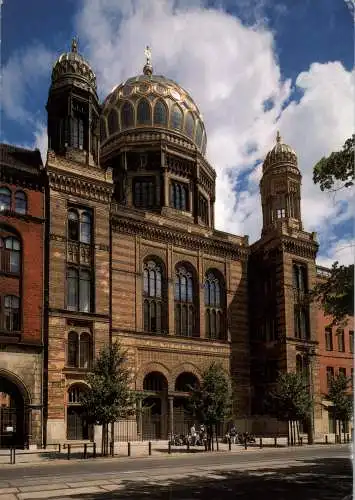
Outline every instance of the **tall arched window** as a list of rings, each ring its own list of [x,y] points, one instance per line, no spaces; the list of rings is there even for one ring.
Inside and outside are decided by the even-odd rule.
[[[171,126],[173,129],[180,130],[182,127],[183,114],[182,111],[178,105],[174,105],[174,106],[171,113]]]
[[[72,145],[74,148],[83,149],[84,147],[84,121],[82,117],[74,117],[71,122],[72,131]]]
[[[189,112],[186,114],[185,121],[185,127],[184,125],[185,132],[189,137],[193,137],[194,131],[194,124],[195,124],[193,116],[191,112]]]
[[[100,123],[100,139],[101,143],[105,141],[107,136],[107,132],[105,119],[102,117],[101,116]]]
[[[107,118],[108,128],[109,134],[111,135],[117,132],[119,128],[118,117],[116,109],[111,109],[109,113]]]
[[[141,177],[134,179],[134,206],[138,208],[151,208],[155,207],[156,203],[156,192],[155,181],[154,177],[148,177],[146,178]]]
[[[0,211],[10,210],[11,208],[11,192],[8,188],[2,187],[0,189]]]
[[[80,227],[80,241],[84,243],[89,244],[91,243],[91,217],[89,213],[87,212],[82,212],[81,214]]]
[[[177,182],[172,182],[170,186],[170,205],[174,208],[179,210],[188,211],[189,193],[188,187],[186,184]]]
[[[145,99],[141,99],[138,104],[137,109],[137,123],[140,124],[147,125],[151,125],[152,121],[151,112],[151,108],[149,102]]]
[[[154,125],[158,125],[167,126],[167,120],[168,122],[167,115],[167,109],[163,101],[159,100],[155,103],[154,110]]]
[[[20,273],[20,262],[21,264],[20,253],[21,249],[20,242],[17,238],[13,237],[7,237],[4,242],[5,243],[4,247],[2,268],[5,272],[14,273]]]
[[[225,339],[224,302],[224,288],[217,274],[212,271],[206,273],[204,286],[205,290],[205,321],[206,337],[213,339]]]
[[[163,277],[162,266],[153,260],[149,260],[144,263],[143,274],[143,303],[144,325],[144,330],[148,332],[158,333],[162,331],[163,327]]]
[[[68,286],[67,294],[67,308],[70,310],[78,310],[79,288],[79,271],[74,268],[69,268],[67,274],[67,288]]]
[[[26,214],[27,210],[27,199],[26,194],[22,191],[17,191],[15,195],[15,209],[16,213],[25,214]]]
[[[89,333],[84,332],[80,334],[79,349],[79,364],[81,368],[90,369],[92,364],[93,353],[92,344],[92,339]]]
[[[69,210],[68,213],[68,237],[70,240],[77,241],[79,240],[79,226],[80,228],[79,221],[79,216],[77,210]]]
[[[122,128],[127,128],[132,126],[134,122],[134,110],[132,104],[127,101],[122,105],[121,110],[121,124]]]
[[[177,335],[190,337],[195,335],[195,329],[196,325],[194,297],[195,297],[194,282],[192,273],[188,268],[183,265],[178,265],[176,268],[175,283],[175,330]]]
[[[72,367],[77,367],[78,365],[79,343],[78,336],[77,332],[69,332],[68,337],[67,359],[67,366]]]
[[[20,306],[19,308],[20,302],[19,297],[11,295],[4,296],[3,311],[4,312],[3,319],[3,326],[6,331],[20,331]]]
[[[199,121],[197,125],[196,132],[196,134],[195,141],[198,146],[201,147],[201,143],[203,135],[203,128],[201,122]]]

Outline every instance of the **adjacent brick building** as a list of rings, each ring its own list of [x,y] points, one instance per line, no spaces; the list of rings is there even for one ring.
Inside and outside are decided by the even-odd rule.
[[[32,151],[12,146],[1,144],[0,149],[0,392],[3,409],[0,409],[0,446],[8,444],[12,438],[18,444],[25,442],[29,444],[42,443],[42,424],[43,334],[44,258],[45,224],[45,175],[39,151]]]
[[[43,279],[36,293],[21,295],[24,306],[24,325],[32,322],[27,335],[40,339],[36,325],[43,317],[45,345],[43,399],[44,408],[43,437],[47,443],[76,439],[90,439],[96,431],[84,420],[79,399],[86,386],[85,378],[100,348],[118,339],[127,351],[133,387],[141,396],[138,407],[148,407],[134,419],[116,424],[116,439],[165,438],[170,430],[185,431],[190,419],[185,411],[188,386],[200,380],[203,369],[217,359],[234,381],[234,409],[239,428],[262,432],[275,432],[273,422],[264,415],[263,401],[279,370],[301,370],[305,372],[316,401],[314,415],[303,427],[313,426],[316,433],[328,431],[324,426],[322,326],[316,304],[308,302],[308,293],[317,281],[319,273],[315,261],[318,248],[316,236],[303,228],[300,206],[301,194],[301,176],[296,153],[278,137],[274,146],[265,159],[260,187],[263,212],[263,228],[260,240],[249,246],[248,236],[236,236],[216,230],[214,226],[215,171],[205,158],[207,137],[201,113],[190,95],[172,80],[154,74],[149,56],[142,75],[135,76],[116,86],[100,106],[97,95],[96,78],[88,62],[79,54],[74,39],[71,51],[60,56],[53,67],[47,105],[49,146],[45,170],[46,186],[46,263],[44,272],[28,267],[28,279]],[[43,268],[43,247],[37,230],[31,230],[33,262]],[[0,354],[0,381],[13,379],[2,368],[12,357]],[[2,288],[18,294],[17,281],[3,281]],[[42,201],[42,212],[35,213],[43,235],[43,191],[36,190]],[[43,293],[44,312],[33,304]],[[22,364],[16,363],[8,371],[14,374]]]

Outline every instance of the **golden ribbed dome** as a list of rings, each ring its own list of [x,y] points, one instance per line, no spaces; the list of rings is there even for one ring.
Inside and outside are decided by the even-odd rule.
[[[96,77],[91,67],[81,54],[78,53],[77,40],[73,38],[70,52],[66,52],[61,54],[53,66],[51,80],[52,78],[52,87],[59,87],[66,83],[71,83],[76,86],[92,90],[96,95]]]
[[[287,164],[297,167],[297,156],[295,151],[288,145],[281,142],[281,137],[278,131],[277,133],[276,140],[276,144],[271,151],[268,152],[264,161],[263,166],[263,172],[264,172],[271,167],[276,166],[282,164]]]
[[[203,154],[205,154],[207,138],[202,116],[197,106],[187,91],[173,81],[163,76],[153,74],[153,70],[149,56],[143,70],[144,74],[132,77],[114,88],[103,102],[100,127],[101,131],[101,146],[104,150],[106,144],[114,137],[127,132],[145,129],[145,130],[166,131],[178,136],[182,136],[187,139]]]

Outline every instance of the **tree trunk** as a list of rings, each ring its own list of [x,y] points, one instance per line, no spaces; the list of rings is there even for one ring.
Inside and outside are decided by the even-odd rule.
[[[298,420],[295,422],[296,426],[297,440],[299,446],[300,444],[300,437],[299,426],[299,422]]]
[[[112,450],[112,454],[114,454],[114,441],[115,443],[114,438],[114,422],[111,422],[111,442]]]
[[[216,450],[219,451],[218,437],[217,430],[217,425],[215,425],[216,442]]]

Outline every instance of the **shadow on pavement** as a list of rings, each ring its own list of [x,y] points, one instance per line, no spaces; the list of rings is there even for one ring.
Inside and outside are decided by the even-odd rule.
[[[71,495],[71,499],[92,500],[109,500],[113,499],[128,500],[138,500],[146,498],[153,500],[185,500],[200,499],[217,500],[256,499],[271,498],[275,500],[340,500],[352,498],[352,465],[350,459],[340,458],[304,460],[304,464],[281,469],[265,468],[252,471],[226,471],[206,472],[210,477],[193,476],[185,477],[181,474],[169,480],[166,476],[159,479],[150,480],[142,477],[141,472],[135,481],[131,475],[131,480],[126,481],[121,479],[121,488],[116,491],[82,495]],[[170,476],[174,475],[173,469]]]

